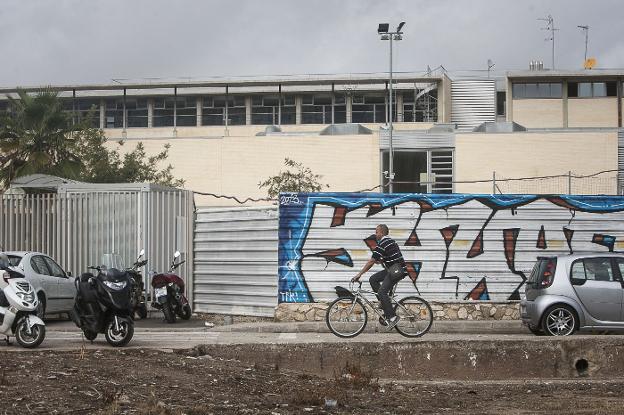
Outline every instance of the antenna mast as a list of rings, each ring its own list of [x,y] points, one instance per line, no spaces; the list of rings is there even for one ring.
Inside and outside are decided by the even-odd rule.
[[[588,61],[587,60],[588,42],[588,38],[589,26],[587,25],[578,25],[577,27],[583,30],[583,31],[585,35],[585,49],[584,62]]]
[[[546,41],[552,41],[552,69],[555,70],[555,31],[557,31],[560,29],[556,29],[554,25],[554,21],[553,16],[549,14],[546,18],[539,18],[536,20],[545,21],[548,25],[541,30],[547,30],[551,32],[551,37],[544,40]]]

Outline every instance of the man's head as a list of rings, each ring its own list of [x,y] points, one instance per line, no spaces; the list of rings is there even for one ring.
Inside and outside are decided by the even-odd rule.
[[[377,240],[379,240],[384,236],[388,235],[389,231],[388,227],[384,224],[380,224],[376,227],[375,231],[375,235]]]

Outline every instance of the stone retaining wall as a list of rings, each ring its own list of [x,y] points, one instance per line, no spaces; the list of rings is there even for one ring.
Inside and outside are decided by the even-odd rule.
[[[515,320],[520,319],[519,306],[519,302],[515,301],[503,302],[487,302],[462,301],[458,302],[430,302],[436,320]],[[328,303],[282,303],[278,304],[275,313],[275,321],[324,321]]]

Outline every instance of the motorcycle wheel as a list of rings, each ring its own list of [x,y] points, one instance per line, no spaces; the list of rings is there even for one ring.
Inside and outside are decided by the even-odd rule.
[[[186,304],[179,309],[178,315],[181,319],[188,320],[190,319],[192,313],[191,310],[190,305]]]
[[[120,347],[124,346],[129,343],[133,336],[134,330],[134,326],[132,323],[125,320],[119,320],[119,331],[117,331],[115,327],[115,323],[114,319],[111,319],[106,326],[105,335],[106,340],[111,346],[116,347]]]
[[[87,329],[83,329],[83,334],[85,338],[89,341],[93,342],[96,338],[98,334],[97,332],[93,332]]]
[[[166,322],[171,324],[176,322],[176,318],[176,314],[175,314],[171,305],[169,302],[165,302],[167,303],[164,303],[162,308],[165,318]]]
[[[147,318],[148,311],[147,310],[147,306],[144,304],[139,304],[135,310],[136,313],[140,319],[144,319]]]
[[[45,326],[37,324],[32,327],[29,335],[26,319],[22,319],[17,325],[15,335],[17,341],[19,345],[25,348],[35,348],[41,344],[45,337]]]

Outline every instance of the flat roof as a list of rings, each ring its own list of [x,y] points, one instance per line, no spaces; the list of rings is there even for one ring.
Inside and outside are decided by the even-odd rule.
[[[624,77],[624,69],[597,69],[561,70],[555,70],[544,69],[540,70],[534,70],[512,71],[507,72],[507,78],[511,79],[526,78],[524,79],[543,78],[589,78],[587,77],[596,78],[607,78]]]
[[[368,74],[333,74],[287,75],[259,77],[233,77],[225,78],[219,77],[204,79],[182,78],[171,80],[156,79],[132,80],[119,79],[106,84],[89,84],[13,87],[0,87],[0,93],[15,93],[19,89],[29,92],[37,91],[46,88],[58,91],[82,91],[95,90],[104,91],[109,90],[175,88],[190,88],[213,87],[220,88],[231,87],[235,88],[246,87],[288,86],[321,85],[383,84],[388,80],[388,73],[370,73]],[[400,82],[413,82],[418,83],[437,82],[443,80],[441,75],[399,72],[393,74],[393,81]]]

